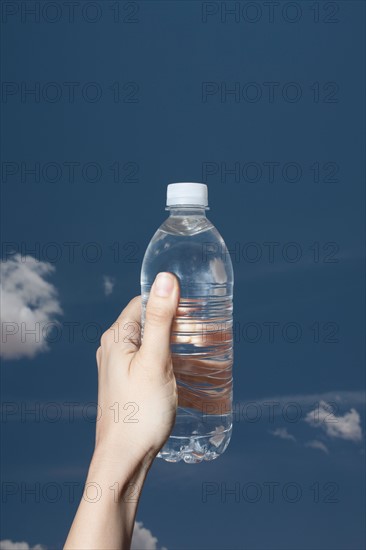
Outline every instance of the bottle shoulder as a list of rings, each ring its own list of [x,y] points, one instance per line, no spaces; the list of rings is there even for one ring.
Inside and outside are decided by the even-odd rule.
[[[212,223],[206,217],[200,216],[169,216],[160,226],[155,235],[159,232],[167,233],[167,234],[179,236],[193,236],[215,229]]]
[[[222,237],[213,224],[206,218],[200,218],[197,222],[193,221],[180,220],[168,218],[158,229],[151,240],[145,254],[142,267],[144,273],[150,272],[154,275],[160,271],[170,271],[176,273],[183,280],[191,280],[192,276],[196,280],[220,282],[228,283],[233,281],[233,269],[230,255]]]

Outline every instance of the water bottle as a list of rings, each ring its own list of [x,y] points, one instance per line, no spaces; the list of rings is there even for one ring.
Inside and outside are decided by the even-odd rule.
[[[143,260],[141,276],[142,310],[142,328],[144,321],[146,306],[150,290],[156,276],[160,272],[171,272],[178,277],[180,288],[180,299],[176,318],[172,326],[171,347],[173,366],[178,389],[178,407],[175,425],[169,439],[157,456],[171,462],[197,463],[215,459],[224,452],[230,441],[232,430],[232,375],[233,353],[232,323],[233,273],[231,259],[223,239],[217,230],[207,218],[208,198],[207,185],[199,183],[173,183],[167,187],[167,208],[169,216],[155,233],[147,249]]]

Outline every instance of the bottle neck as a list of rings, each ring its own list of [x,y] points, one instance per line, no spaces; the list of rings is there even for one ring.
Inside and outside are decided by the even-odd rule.
[[[176,205],[178,206],[169,206],[165,208],[170,212],[170,217],[187,217],[192,216],[196,217],[198,216],[202,217],[206,217],[206,213],[207,207],[201,206]]]

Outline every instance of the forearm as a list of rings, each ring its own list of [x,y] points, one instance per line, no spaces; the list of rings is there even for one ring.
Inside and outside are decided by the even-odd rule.
[[[140,346],[141,297],[131,301],[113,325],[102,335],[101,344],[97,351],[98,379],[98,419],[96,426],[96,447],[90,466],[83,496],[64,547],[65,550],[129,550],[138,502],[146,475],[153,460],[169,436],[173,426],[177,407],[177,389],[170,352],[171,327],[179,301],[179,281],[170,273],[161,273],[151,289],[145,316],[144,341]],[[132,339],[130,328],[132,324],[139,329]]]
[[[138,501],[146,475],[151,463],[151,459],[140,460],[130,456],[121,456],[118,462],[106,457],[103,453],[96,451],[91,462],[83,495],[64,548],[66,550],[126,550],[130,547]]]

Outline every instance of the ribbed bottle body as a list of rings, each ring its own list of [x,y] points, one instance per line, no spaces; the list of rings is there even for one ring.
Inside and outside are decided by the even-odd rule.
[[[216,229],[202,213],[181,209],[177,209],[156,232],[147,249],[142,265],[141,284],[143,307],[142,326],[144,322],[145,308],[153,282],[158,272],[167,271],[173,273],[178,277],[180,288],[180,302],[172,331],[171,346],[173,365],[178,388],[178,407],[175,425],[169,439],[158,456],[168,461],[193,463],[215,459],[224,452],[229,443],[232,430],[232,376],[233,354],[232,321],[233,301],[233,273],[231,260],[224,241]]]

